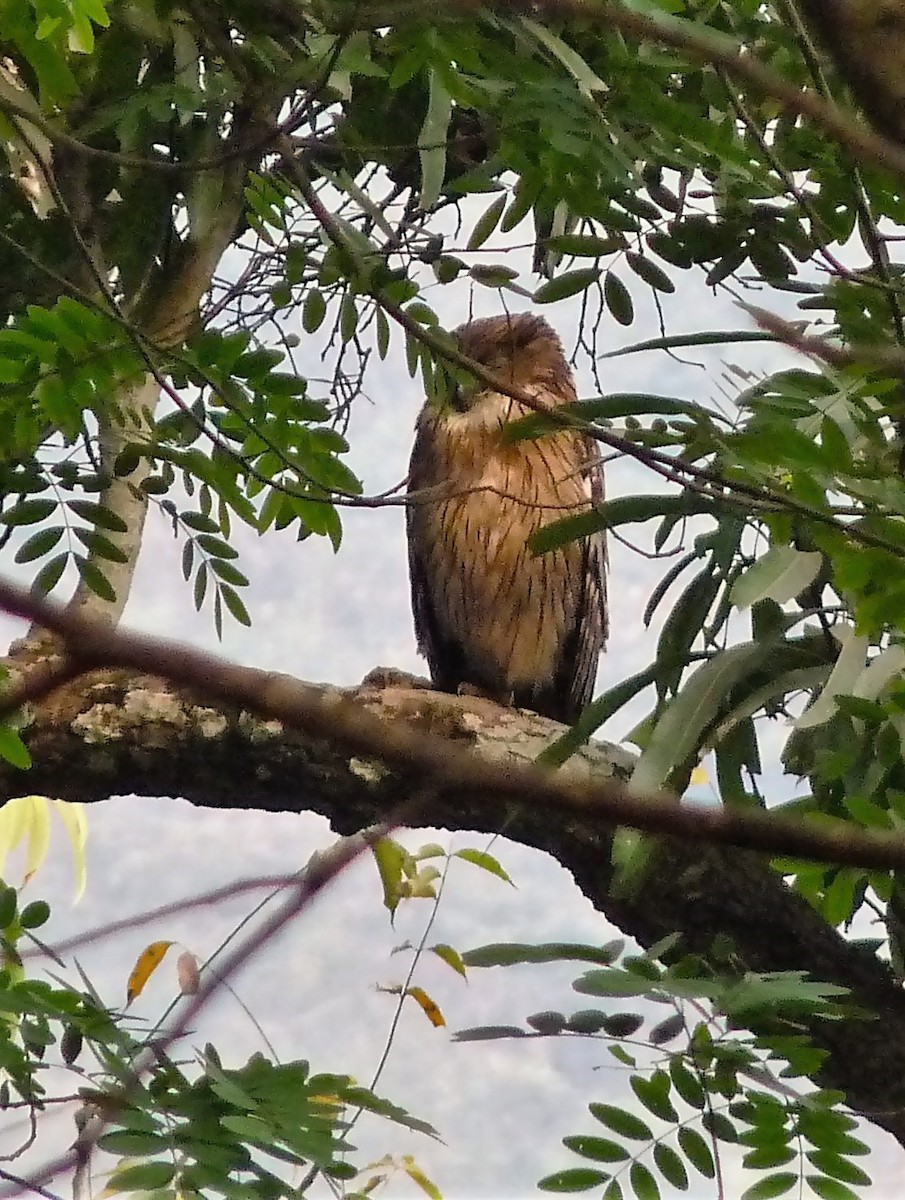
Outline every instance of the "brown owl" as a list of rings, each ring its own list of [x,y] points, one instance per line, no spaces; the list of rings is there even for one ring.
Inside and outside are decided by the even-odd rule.
[[[590,699],[607,628],[605,539],[602,532],[535,558],[528,547],[530,536],[553,519],[585,510],[603,496],[603,476],[595,444],[579,432],[564,429],[532,441],[505,442],[500,434],[507,422],[528,412],[524,405],[478,381],[454,388],[447,404],[427,403],[419,416],[409,471],[407,525],[412,600],[418,648],[428,659],[434,687],[451,693],[468,686],[503,703],[516,704],[563,722],[571,722]],[[507,383],[553,407],[576,400],[574,382],[558,337],[543,318],[524,313],[471,321],[455,331],[460,350]],[[445,484],[437,499],[423,498],[422,491]]]

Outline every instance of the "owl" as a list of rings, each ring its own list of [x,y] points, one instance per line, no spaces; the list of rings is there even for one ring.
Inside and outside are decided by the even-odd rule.
[[[603,475],[595,443],[579,431],[563,429],[532,440],[504,440],[505,425],[529,411],[524,405],[478,380],[455,385],[444,400],[429,399],[418,417],[408,479],[407,530],[412,603],[418,648],[428,661],[434,687],[449,692],[474,691],[503,703],[526,708],[570,724],[592,696],[597,665],[607,634],[606,551],[603,531],[535,557],[528,544],[534,532],[557,518],[586,511],[603,498]],[[574,381],[557,335],[542,317],[524,313],[471,321],[454,332],[460,350],[505,383],[553,407],[576,400]]]

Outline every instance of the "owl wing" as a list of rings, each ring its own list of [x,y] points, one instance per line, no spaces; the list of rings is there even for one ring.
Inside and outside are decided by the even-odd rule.
[[[428,661],[432,680],[439,690],[455,691],[463,676],[465,662],[463,648],[442,617],[443,608],[444,562],[438,562],[433,552],[438,534],[436,526],[436,506],[428,502],[406,505],[406,518],[409,570],[413,616],[418,649]],[[408,493],[412,493],[444,483],[434,450],[430,421],[424,413],[419,421],[409,467]]]
[[[573,721],[592,698],[599,656],[605,646],[608,630],[607,584],[607,553],[605,532],[601,530],[585,539],[581,545],[581,564],[579,572],[579,594],[576,601],[574,622],[563,642],[562,653],[553,689],[556,695],[555,706],[562,721]],[[582,439],[582,448],[586,458],[594,460],[587,469],[586,478],[591,501],[596,505],[604,499],[604,474],[599,460],[599,447],[590,439]]]

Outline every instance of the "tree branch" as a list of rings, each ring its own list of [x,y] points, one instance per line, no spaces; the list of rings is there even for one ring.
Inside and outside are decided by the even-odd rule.
[[[592,743],[556,775],[539,771],[532,762],[562,727],[535,715],[501,708],[487,701],[396,689],[340,692],[221,664],[195,652],[105,631],[112,659],[157,655],[156,667],[195,681],[203,695],[180,693],[157,679],[108,668],[60,689],[34,712],[24,735],[36,761],[28,775],[0,765],[0,796],[41,791],[76,801],[94,801],[118,794],[179,795],[200,806],[314,812],[326,816],[338,833],[348,834],[382,820],[402,796],[414,796],[428,772],[401,752],[411,745],[439,751],[421,810],[410,823],[499,833],[552,854],[572,874],[593,905],[647,946],[678,930],[684,935],[680,950],[710,956],[716,936],[729,940],[742,967],[752,971],[798,970],[851,989],[853,1002],[872,1015],[835,1022],[813,1022],[806,1030],[827,1055],[820,1082],[844,1091],[851,1106],[905,1142],[905,996],[883,963],[845,940],[753,853],[671,836],[658,843],[643,885],[630,896],[610,894],[613,813],[590,803],[560,807],[563,796],[622,796],[632,757],[615,747]],[[253,698],[259,712],[291,716],[295,729],[250,717]],[[658,816],[665,828],[683,811],[668,801]],[[70,632],[90,624],[70,612],[59,614]],[[210,706],[208,697],[231,692],[239,703]],[[102,648],[89,639],[81,647],[96,661]],[[381,743],[393,767],[374,760]],[[321,714],[312,726],[304,717]],[[352,744],[367,757],[348,752]]]

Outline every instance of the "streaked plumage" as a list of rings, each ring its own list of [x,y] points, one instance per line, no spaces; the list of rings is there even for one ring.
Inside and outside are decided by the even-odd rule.
[[[566,723],[591,699],[598,660],[606,636],[605,542],[602,533],[535,558],[526,545],[532,533],[559,517],[584,510],[604,494],[596,444],[577,432],[563,431],[534,440],[504,444],[499,434],[505,423],[526,413],[526,407],[478,382],[459,390],[447,407],[427,403],[419,416],[409,475],[409,493],[445,484],[449,498],[412,503],[406,508],[412,600],[418,646],[429,662],[434,687],[453,692],[467,684],[504,703],[512,702]],[[544,319],[525,313],[473,321],[455,332],[461,350],[501,378],[554,406],[575,400],[574,382],[557,336]]]

